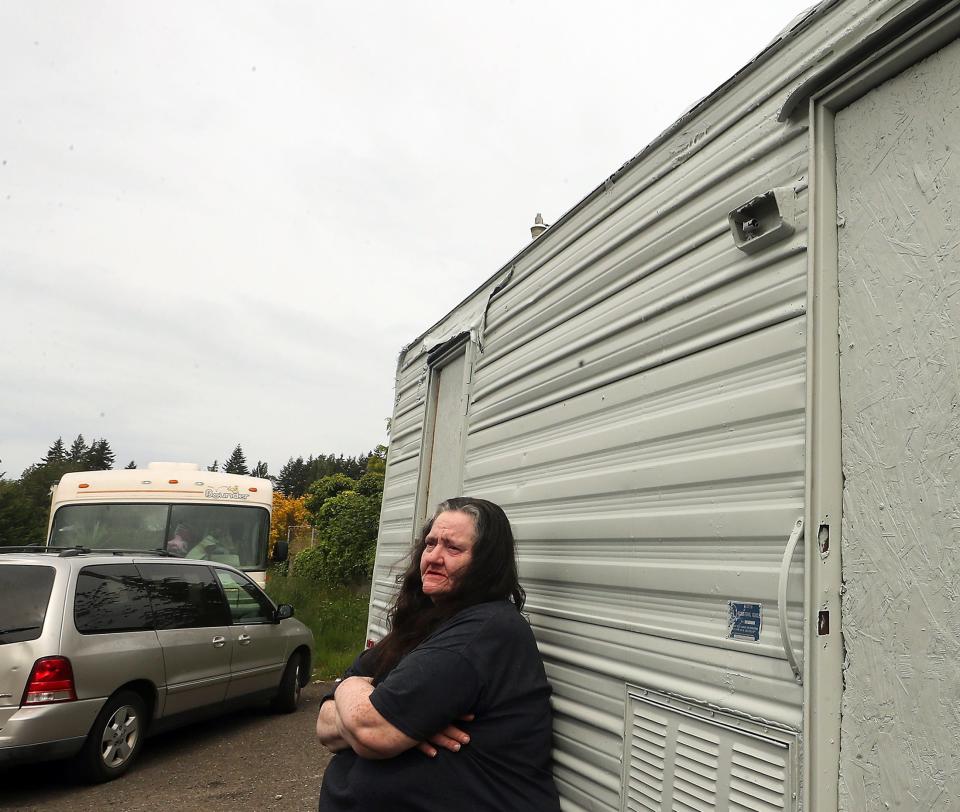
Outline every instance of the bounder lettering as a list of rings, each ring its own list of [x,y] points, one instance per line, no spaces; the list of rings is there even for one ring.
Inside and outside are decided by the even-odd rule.
[[[211,488],[207,488],[205,492],[205,496],[212,499],[231,500],[246,500],[250,497],[248,493],[243,493],[233,490],[228,490],[224,491],[220,490],[215,490]]]

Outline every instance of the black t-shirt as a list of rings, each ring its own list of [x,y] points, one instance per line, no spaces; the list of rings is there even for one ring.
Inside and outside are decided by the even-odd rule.
[[[456,753],[441,748],[434,759],[413,748],[391,759],[367,760],[346,749],[334,755],[326,769],[320,795],[319,812],[451,812],[557,812],[560,807],[550,765],[552,727],[549,697],[551,692],[530,626],[510,601],[498,601],[473,606],[458,613],[408,654],[376,687],[369,699],[386,720],[410,737],[421,741],[467,713],[475,713],[475,720],[458,724],[472,739]],[[372,658],[360,656],[346,674],[370,676]]]

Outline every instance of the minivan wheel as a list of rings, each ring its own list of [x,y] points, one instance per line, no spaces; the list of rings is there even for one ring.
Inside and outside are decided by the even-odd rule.
[[[146,705],[139,694],[130,690],[118,692],[110,698],[99,713],[77,758],[82,777],[91,782],[98,783],[118,778],[128,770],[138,755],[146,730]]]
[[[272,709],[277,712],[288,713],[295,711],[299,703],[301,691],[301,680],[302,658],[299,653],[295,653],[291,657],[286,666],[276,695],[272,703]]]

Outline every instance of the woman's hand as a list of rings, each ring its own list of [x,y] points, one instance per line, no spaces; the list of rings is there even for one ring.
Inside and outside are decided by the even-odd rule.
[[[349,749],[350,745],[338,732],[338,725],[336,705],[332,698],[322,703],[318,716],[316,726],[317,735],[322,745],[332,752],[337,752],[344,749]]]
[[[470,735],[452,723],[445,728],[437,732],[427,740],[419,743],[417,747],[420,751],[432,758],[438,754],[437,746],[458,753],[461,747],[469,743]],[[474,714],[467,714],[457,721],[473,721]]]

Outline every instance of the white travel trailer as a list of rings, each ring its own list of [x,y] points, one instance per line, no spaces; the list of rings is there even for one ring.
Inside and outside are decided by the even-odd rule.
[[[368,636],[381,636],[397,570],[416,528],[440,499],[464,492],[503,504],[515,527],[529,614],[554,688],[555,772],[565,810],[960,810],[960,470],[960,2],[849,0],[813,6],[761,54],[562,217],[400,354]]]

